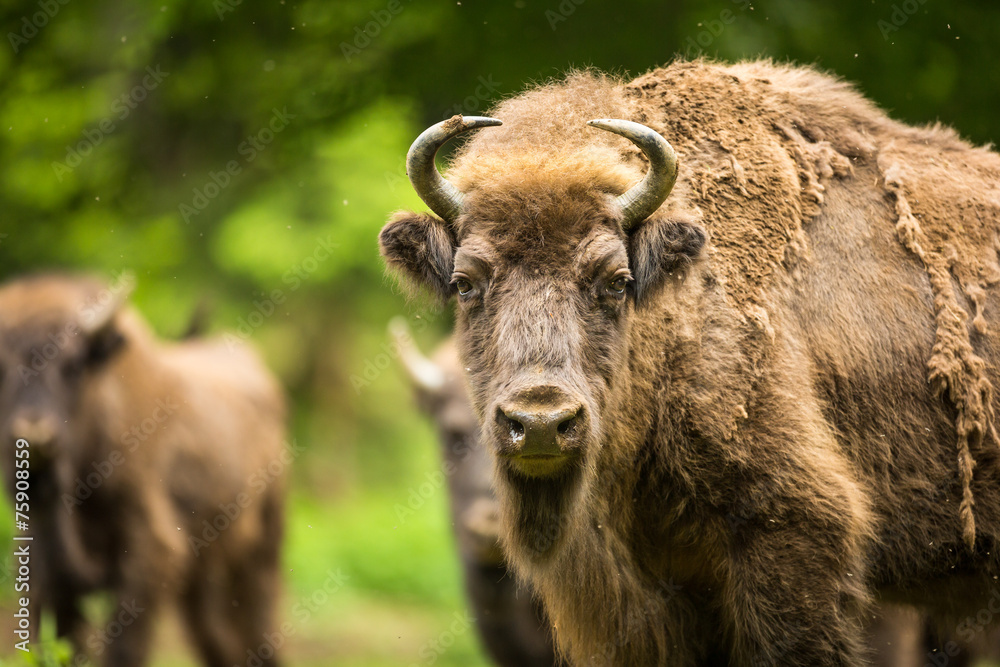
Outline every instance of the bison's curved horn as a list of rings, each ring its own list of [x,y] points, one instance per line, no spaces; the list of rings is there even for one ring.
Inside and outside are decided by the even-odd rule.
[[[647,126],[631,121],[616,119],[598,119],[589,121],[588,125],[617,134],[630,140],[643,151],[650,163],[650,167],[642,181],[616,199],[623,212],[622,227],[627,232],[634,226],[654,213],[668,196],[675,183],[677,175],[677,160],[676,155],[670,144],[658,133]]]
[[[497,126],[502,124],[501,120],[485,117],[472,116],[468,117],[455,116],[447,120],[433,125],[420,134],[410,147],[407,156],[407,174],[416,192],[429,208],[446,221],[452,221],[460,215],[462,206],[463,194],[441,176],[436,168],[434,159],[439,148],[450,139],[469,130],[490,126]]]
[[[389,330],[398,348],[400,360],[414,385],[418,388],[432,394],[440,393],[445,384],[445,375],[443,370],[435,363],[423,355],[413,340],[411,331],[405,320],[401,317],[394,317],[389,324]]]

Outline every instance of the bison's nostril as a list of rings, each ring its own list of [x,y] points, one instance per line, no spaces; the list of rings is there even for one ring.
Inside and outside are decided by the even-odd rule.
[[[509,415],[502,409],[498,407],[497,411],[496,420],[501,427],[507,430],[514,441],[520,440],[524,435],[524,426],[516,417]]]
[[[557,432],[561,435],[566,435],[572,432],[575,428],[577,421],[578,412],[566,418],[566,419],[557,425]]]

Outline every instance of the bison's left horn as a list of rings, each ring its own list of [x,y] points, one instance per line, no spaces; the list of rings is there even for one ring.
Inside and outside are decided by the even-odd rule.
[[[677,175],[677,160],[675,152],[670,145],[659,133],[644,125],[631,121],[616,119],[589,120],[588,125],[617,134],[628,139],[641,149],[648,159],[650,166],[642,181],[618,197],[617,201],[623,213],[622,226],[626,232],[653,214],[666,199],[674,185]]]
[[[436,124],[422,132],[411,146],[407,155],[407,174],[416,192],[432,211],[446,221],[453,221],[461,214],[463,194],[440,175],[435,166],[435,156],[440,147],[449,140],[464,132],[482,127],[502,125],[501,121],[493,118],[473,116],[467,117],[455,116],[447,120]]]

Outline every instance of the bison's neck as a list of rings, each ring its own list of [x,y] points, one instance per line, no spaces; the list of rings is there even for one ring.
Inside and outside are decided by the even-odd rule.
[[[671,579],[658,579],[636,561],[636,552],[614,524],[615,516],[631,513],[623,509],[603,504],[593,512],[602,519],[593,518],[576,532],[548,567],[529,574],[544,602],[561,652],[567,656],[571,664],[592,665],[652,665],[667,664],[673,654],[696,656],[704,655],[705,647],[691,645],[692,638],[682,629],[692,627],[699,614],[688,598],[677,593],[681,590]],[[667,618],[677,621],[665,625]]]
[[[159,432],[164,422],[162,409],[158,410],[167,400],[177,396],[180,379],[168,372],[152,350],[150,341],[132,337],[124,348],[88,386],[82,396],[80,414],[84,416],[79,430],[89,443],[84,468],[89,467],[91,458],[102,460],[109,459],[116,450],[123,455],[123,466],[130,466],[135,459],[142,457],[142,445]]]

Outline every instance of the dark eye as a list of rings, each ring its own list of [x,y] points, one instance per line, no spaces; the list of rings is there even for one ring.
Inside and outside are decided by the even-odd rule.
[[[67,360],[62,366],[61,370],[64,377],[68,379],[76,379],[82,374],[84,367],[84,360],[79,357],[74,357],[74,358]]]
[[[453,282],[459,294],[463,296],[470,294],[473,290],[473,286],[471,282],[464,278],[458,278]]]
[[[630,279],[626,276],[618,276],[611,281],[608,285],[608,290],[616,295],[623,295]]]

